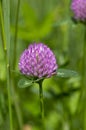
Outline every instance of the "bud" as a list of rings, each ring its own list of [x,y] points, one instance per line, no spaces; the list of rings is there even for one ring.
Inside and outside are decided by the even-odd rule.
[[[31,76],[39,78],[46,77],[50,77],[55,74],[56,74],[56,71],[58,67],[56,63],[56,59],[55,56],[51,50],[47,46],[42,43],[37,44],[35,43],[33,44],[31,44],[22,54],[20,58],[19,64],[19,68],[20,72],[24,74],[24,75]]]

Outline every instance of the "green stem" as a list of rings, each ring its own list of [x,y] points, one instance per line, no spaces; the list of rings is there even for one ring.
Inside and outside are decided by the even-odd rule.
[[[16,66],[15,62],[16,64],[16,53],[17,49],[16,51],[17,47],[17,43],[18,31],[18,24],[19,14],[20,4],[20,0],[18,0],[17,8],[16,15],[15,30],[15,34],[14,43],[13,56],[13,69],[15,69],[15,64]]]
[[[43,96],[43,92],[42,85],[42,81],[43,80],[39,81],[39,90],[40,102],[40,106],[41,116],[42,122],[44,119],[44,109]]]
[[[2,32],[2,40],[4,47],[6,60],[6,64],[7,78],[7,85],[8,99],[9,112],[10,124],[10,130],[13,130],[12,115],[11,101],[11,97],[10,84],[10,57],[9,59],[10,53],[10,0],[6,1],[8,0],[4,0],[2,1],[3,5],[3,16],[2,14],[0,15],[4,17],[0,19],[3,19],[1,20]],[[6,48],[7,46],[7,50]]]
[[[2,43],[3,48],[5,56],[6,56],[6,50],[7,52],[6,43],[6,39],[4,33],[5,35],[4,29],[4,25],[2,12],[1,1],[0,3],[0,15],[1,27],[1,31]]]
[[[11,101],[11,97],[10,84],[10,67],[8,61],[8,59],[6,59],[7,65],[7,85],[8,97],[9,110],[9,114],[10,122],[10,130],[13,130],[13,125],[12,118],[12,114]]]
[[[82,74],[83,78],[82,81],[83,93],[82,97],[83,95],[83,103],[84,113],[83,116],[84,114],[83,120],[84,118],[84,129],[82,130],[86,130],[86,105],[85,101],[86,103],[86,25],[85,27],[85,31],[84,40],[83,53],[83,66],[82,71],[83,69]],[[84,104],[85,103],[85,105]]]
[[[16,93],[14,85],[15,87],[15,83],[13,78],[13,76],[11,81],[13,82],[11,82],[12,88],[12,92],[14,105],[17,117],[19,126],[19,130],[22,130],[22,123],[23,125],[22,121],[23,123],[21,113],[19,105],[17,98],[17,94]]]
[[[85,31],[84,38],[83,52],[82,66],[82,79],[81,86],[82,84],[81,88],[82,86],[81,97],[81,117],[80,117],[82,121],[82,129],[85,130],[86,130],[86,102],[85,104],[86,100],[86,26],[84,26]]]
[[[13,53],[13,60],[12,67],[10,67],[14,70],[16,69],[16,65],[15,67],[16,63],[16,59],[17,49],[17,44],[18,30],[18,24],[19,14],[20,4],[20,0],[18,0],[16,14],[15,28],[15,35],[14,40]],[[12,87],[12,92],[13,98],[15,109],[17,116],[19,125],[19,129],[22,130],[22,119],[20,110],[18,102],[15,97],[16,97],[15,84],[16,86],[15,82],[15,78],[13,74],[11,72],[12,83],[11,81]]]

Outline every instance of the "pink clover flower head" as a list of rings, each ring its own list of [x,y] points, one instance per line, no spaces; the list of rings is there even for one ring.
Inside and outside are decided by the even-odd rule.
[[[71,8],[74,14],[74,18],[79,21],[83,21],[82,22],[86,21],[86,0],[72,0]]]
[[[20,57],[19,64],[19,69],[22,74],[29,76],[38,77],[36,78],[48,77],[46,78],[53,76],[51,75],[55,75],[56,73],[56,71],[58,67],[56,63],[56,59],[55,56],[51,50],[47,46],[42,43],[37,43],[39,44],[33,43],[35,44],[28,45],[30,46],[26,49],[24,51],[21,55]]]

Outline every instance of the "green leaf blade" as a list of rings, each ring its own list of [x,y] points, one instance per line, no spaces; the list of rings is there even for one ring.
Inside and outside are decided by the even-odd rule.
[[[57,77],[61,78],[65,78],[76,77],[80,75],[75,71],[67,69],[58,69],[57,72]]]
[[[19,88],[25,88],[33,85],[33,81],[32,80],[28,80],[28,79],[23,78],[19,80],[18,85]]]

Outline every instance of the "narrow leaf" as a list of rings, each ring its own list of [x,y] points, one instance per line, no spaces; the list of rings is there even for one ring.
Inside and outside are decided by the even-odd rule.
[[[57,72],[57,77],[66,78],[74,77],[79,76],[79,75],[76,71],[65,69],[58,69]]]

